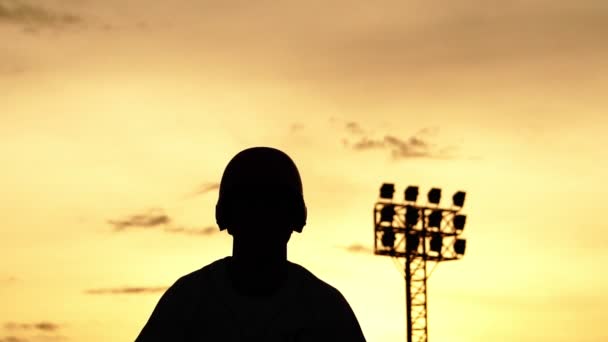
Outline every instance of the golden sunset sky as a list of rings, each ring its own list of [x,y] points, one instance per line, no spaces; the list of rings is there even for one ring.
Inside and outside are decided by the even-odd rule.
[[[372,209],[382,182],[396,182],[398,194],[408,185],[420,185],[423,196],[431,187],[443,187],[445,200],[456,190],[466,190],[467,252],[462,261],[441,264],[429,280],[429,333],[431,341],[484,341],[593,342],[608,341],[608,272],[607,182],[608,164],[608,2],[604,0],[430,1],[357,0],[259,1],[228,0],[178,1],[59,0],[53,1],[0,0],[0,325],[0,342],[133,341],[165,288],[181,276],[231,253],[231,237],[213,229],[216,186],[229,159],[243,148],[260,145],[277,147],[292,155],[302,174],[310,218],[303,233],[292,236],[288,256],[340,290],[354,309],[368,341],[405,341],[404,281],[389,258],[372,255]],[[136,215],[152,220],[144,227],[133,222]]]

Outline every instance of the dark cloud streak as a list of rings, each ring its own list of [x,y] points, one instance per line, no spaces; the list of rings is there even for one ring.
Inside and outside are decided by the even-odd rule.
[[[108,295],[141,294],[149,294],[160,293],[164,292],[169,288],[166,286],[158,286],[156,287],[129,287],[109,288],[105,288],[89,289],[84,291],[85,294],[94,295]]]
[[[365,132],[362,128],[359,123],[350,121],[352,122],[346,122],[346,127],[349,132],[356,135],[360,135],[365,133]]]
[[[429,135],[433,134],[434,128],[425,128],[413,135],[405,139],[397,137],[393,135],[385,135],[381,138],[371,138],[366,135],[361,136],[365,130],[357,122],[350,122],[346,124],[346,128],[350,134],[358,137],[353,143],[349,143],[347,138],[345,146],[355,151],[378,150],[388,150],[394,160],[417,158],[438,159],[446,159],[453,158],[449,153],[454,147],[442,148],[435,152],[435,145],[429,141]]]
[[[34,323],[25,323],[9,322],[4,325],[5,329],[13,331],[19,330],[32,331],[32,330],[46,332],[54,332],[60,329],[61,325],[54,323],[46,321]]]
[[[351,245],[343,247],[345,250],[351,253],[357,253],[368,254],[373,253],[373,250],[369,247],[362,244],[351,244]]]
[[[218,228],[214,226],[207,226],[209,227],[199,228],[175,227],[171,227],[164,229],[164,232],[171,233],[183,234],[194,235],[203,235],[207,236],[209,235],[213,235],[219,232],[219,228]]]
[[[199,186],[191,195],[190,197],[195,196],[203,195],[208,193],[214,191],[218,190],[220,185],[219,183],[214,182],[212,183],[204,183]]]
[[[82,21],[82,18],[76,14],[52,10],[42,6],[32,4],[28,2],[15,0],[0,0],[0,22],[2,22],[25,25],[27,28],[44,26],[51,27],[56,27],[76,24]]]
[[[167,226],[171,221],[170,217],[166,214],[160,209],[151,209],[146,213],[133,215],[123,219],[117,220],[108,220],[107,223],[113,226],[117,230],[123,230],[127,228],[152,228],[160,226]]]
[[[134,229],[151,229],[162,228],[162,231],[167,233],[196,235],[201,235],[208,236],[218,232],[220,230],[214,226],[208,226],[201,228],[194,228],[177,225],[173,225],[173,220],[161,209],[152,209],[145,213],[132,215],[122,219],[114,220],[108,220],[107,223],[113,226],[115,231],[119,232],[122,231]]]
[[[30,341],[28,339],[15,336],[7,336],[3,338],[0,338],[0,342],[26,342]]]
[[[0,342],[26,342],[30,341],[53,340],[53,341],[66,339],[65,337],[55,334],[61,330],[62,325],[60,324],[48,321],[42,321],[38,322],[27,323],[21,322],[8,322],[4,324],[4,329],[12,334],[4,337],[0,337]]]

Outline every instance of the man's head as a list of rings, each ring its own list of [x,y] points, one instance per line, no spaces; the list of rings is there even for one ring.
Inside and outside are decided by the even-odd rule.
[[[221,230],[227,229],[235,238],[240,237],[251,240],[287,242],[292,231],[301,232],[306,222],[306,208],[303,197],[302,182],[296,165],[288,155],[277,149],[266,147],[254,147],[242,151],[232,158],[225,170],[221,179],[218,202],[216,206],[216,220]]]

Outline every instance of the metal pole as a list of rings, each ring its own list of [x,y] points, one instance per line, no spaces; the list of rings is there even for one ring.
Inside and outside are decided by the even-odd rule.
[[[406,246],[406,260],[405,265],[406,297],[406,316],[407,314],[406,323],[406,329],[407,342],[412,342],[413,335],[412,330],[412,305],[411,282],[411,268],[410,264],[411,258],[411,253],[408,251]]]
[[[422,253],[423,263],[422,267],[423,269],[423,281],[424,291],[423,295],[424,301],[424,342],[428,342],[428,323],[427,319],[428,315],[427,306],[427,258],[428,256],[426,247],[427,237],[427,224],[426,220],[427,216],[426,213],[426,209],[423,209],[422,222],[422,230],[423,238],[422,242],[423,248],[423,255]]]

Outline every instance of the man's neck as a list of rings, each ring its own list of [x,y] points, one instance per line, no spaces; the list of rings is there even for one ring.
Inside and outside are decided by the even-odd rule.
[[[288,264],[285,247],[284,253],[268,254],[262,255],[258,253],[247,253],[240,250],[234,250],[228,266],[228,274],[234,288],[239,294],[250,296],[268,296],[274,294],[283,284],[287,276],[287,270]]]

